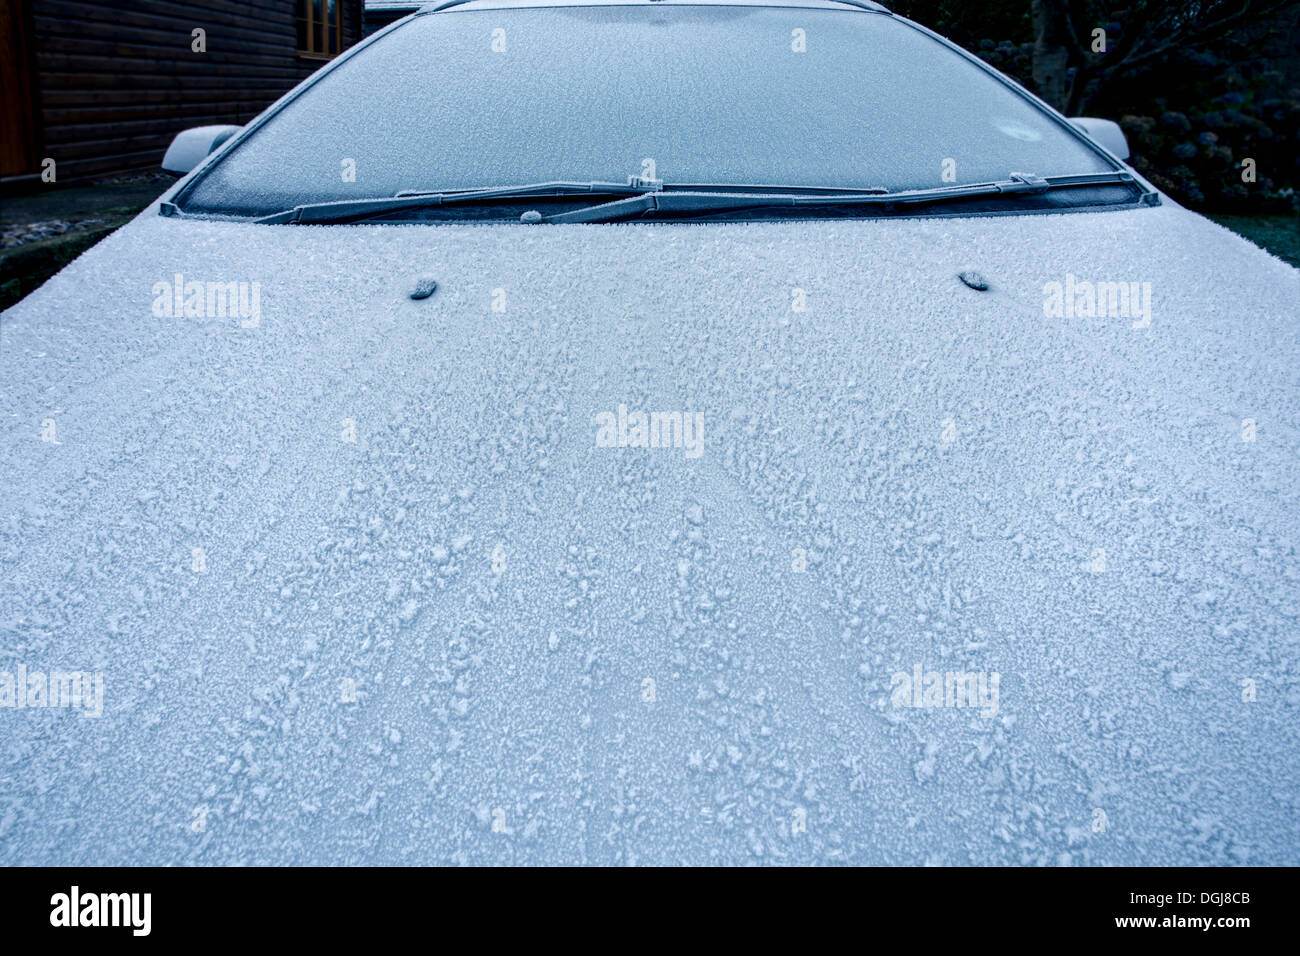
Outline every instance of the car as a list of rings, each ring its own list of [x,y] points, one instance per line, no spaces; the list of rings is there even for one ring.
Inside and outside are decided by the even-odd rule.
[[[163,162],[181,177],[154,204],[0,317],[5,449],[0,466],[0,713],[9,757],[0,787],[0,851],[8,864],[598,863],[603,864],[1295,864],[1300,603],[1299,271],[1175,202],[1130,167],[1120,127],[1097,118],[1072,121],[937,34],[865,0],[473,0],[426,6],[338,57],[246,126],[181,132]]]

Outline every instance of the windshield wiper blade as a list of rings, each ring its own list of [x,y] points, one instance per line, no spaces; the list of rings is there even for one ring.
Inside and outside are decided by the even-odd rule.
[[[435,192],[405,191],[391,197],[377,197],[304,204],[252,220],[262,224],[325,224],[350,222],[396,212],[496,199],[525,199],[537,197],[594,196],[632,197],[649,194],[662,189],[662,182],[630,177],[628,183],[598,182],[547,182],[522,185],[475,188]]]
[[[1055,190],[1098,185],[1138,185],[1133,176],[1123,171],[1043,178],[1031,174],[1011,173],[1009,180],[894,192],[878,188],[833,190],[826,187],[693,185],[676,184],[666,189],[662,181],[629,177],[627,183],[554,181],[513,186],[499,186],[430,192],[405,191],[392,196],[304,204],[251,220],[261,224],[330,224],[356,222],[395,213],[484,201],[556,197],[615,197],[613,202],[604,202],[549,216],[538,215],[528,221],[552,223],[598,223],[658,214],[680,215],[775,207],[825,207],[829,206],[904,207],[986,197],[1035,195]],[[181,213],[173,207],[171,214]]]
[[[1039,195],[1055,190],[1100,185],[1138,185],[1132,175],[1121,172],[1107,172],[1043,178],[1030,174],[1012,173],[1008,180],[895,192],[879,190],[848,190],[836,193],[797,194],[757,192],[712,192],[684,191],[648,193],[540,218],[536,221],[550,223],[597,223],[658,214],[705,213],[776,207],[874,206],[883,207],[905,207],[986,197]]]

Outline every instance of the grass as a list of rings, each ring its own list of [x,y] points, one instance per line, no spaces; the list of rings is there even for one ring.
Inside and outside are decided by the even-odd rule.
[[[1233,231],[1295,267],[1300,268],[1300,214],[1290,215],[1250,216],[1206,214],[1208,218]]]
[[[108,210],[97,215],[103,222],[92,227],[37,241],[0,251],[0,311],[7,309],[25,297],[84,252],[134,217],[136,210]]]

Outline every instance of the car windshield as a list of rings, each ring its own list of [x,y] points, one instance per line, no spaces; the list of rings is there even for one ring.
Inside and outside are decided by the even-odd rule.
[[[405,191],[440,191],[556,181],[625,183],[633,175],[670,184],[712,184],[899,191],[1002,180],[1016,170],[1043,177],[1102,172],[1116,168],[1048,113],[952,49],[890,15],[847,8],[657,5],[456,9],[417,16],[332,68],[225,156],[179,198],[184,213],[261,216],[301,204],[389,196]]]

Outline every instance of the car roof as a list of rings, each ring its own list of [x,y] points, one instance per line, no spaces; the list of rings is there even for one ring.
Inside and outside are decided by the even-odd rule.
[[[418,6],[421,13],[435,12],[442,9],[475,10],[539,7],[651,5],[756,6],[837,9],[841,10],[855,8],[872,12],[889,13],[888,8],[871,0],[435,0],[410,6]]]

